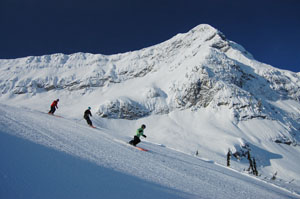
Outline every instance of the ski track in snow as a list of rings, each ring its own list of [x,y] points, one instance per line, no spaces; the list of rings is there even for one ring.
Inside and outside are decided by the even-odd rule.
[[[63,152],[64,156],[77,157],[76,161],[93,163],[93,170],[101,168],[104,172],[109,170],[109,174],[115,175],[117,180],[112,179],[100,180],[96,176],[91,175],[90,181],[104,187],[106,183],[113,184],[108,190],[90,189],[84,186],[81,193],[73,198],[82,196],[82,192],[93,193],[99,197],[108,198],[117,198],[121,196],[116,193],[122,194],[124,198],[140,198],[140,195],[130,194],[136,189],[143,189],[148,195],[141,198],[254,198],[300,198],[300,197],[285,190],[261,181],[259,179],[247,176],[209,161],[203,160],[168,148],[160,145],[142,141],[139,145],[149,150],[148,152],[140,151],[131,146],[126,144],[129,140],[127,136],[121,137],[102,128],[94,129],[70,119],[64,118],[51,117],[50,115],[31,110],[11,107],[4,105],[0,105],[0,129],[1,137],[6,138],[1,140],[10,140],[4,136],[8,134],[15,137],[23,138],[37,144],[52,150]],[[22,181],[16,182],[6,181],[4,175],[5,165],[0,167],[1,181],[6,190],[0,189],[0,198],[7,196],[13,192],[18,192],[18,187],[22,186]],[[35,198],[39,192],[46,198],[50,198],[56,194],[42,190],[28,190],[22,192],[25,198]],[[8,162],[14,158],[9,156],[10,151],[5,152],[1,151],[0,156],[1,161]],[[30,177],[26,177],[27,173],[20,176],[11,176],[11,178],[27,180],[24,186],[30,186]],[[92,173],[94,172],[80,169],[79,173]],[[57,175],[56,178],[64,178],[64,175]],[[78,188],[75,193],[80,192],[80,186]],[[127,177],[128,179],[128,184],[125,183]],[[5,142],[0,145],[6,146]],[[68,194],[65,198],[71,197]],[[47,189],[47,185],[45,185],[44,189]],[[16,195],[16,199],[21,197]],[[40,173],[42,176],[47,174]],[[56,186],[64,186],[60,184]],[[42,193],[48,194],[47,196]]]

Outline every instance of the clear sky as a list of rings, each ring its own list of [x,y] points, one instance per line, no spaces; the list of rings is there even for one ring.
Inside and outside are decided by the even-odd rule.
[[[79,52],[99,53],[107,55],[136,50],[160,43],[179,33],[183,33],[200,24],[206,23],[211,25],[224,33],[228,39],[237,42],[246,48],[257,60],[279,68],[300,72],[300,0],[0,0],[0,59],[57,53],[64,53],[68,54]]]

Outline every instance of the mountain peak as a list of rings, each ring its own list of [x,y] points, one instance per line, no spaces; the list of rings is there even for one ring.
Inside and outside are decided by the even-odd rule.
[[[225,41],[226,40],[227,40],[223,33],[211,26],[207,24],[200,24],[192,29],[186,33],[179,34],[174,38],[179,39],[190,40],[191,42],[195,42],[200,41],[201,43],[212,40],[213,38],[217,36],[219,38]]]
[[[210,25],[208,24],[202,24],[198,25],[191,29],[189,32],[217,32],[218,30]]]

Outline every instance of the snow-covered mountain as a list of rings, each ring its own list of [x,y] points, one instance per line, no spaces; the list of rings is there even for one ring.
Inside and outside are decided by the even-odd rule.
[[[160,44],[136,51],[114,55],[79,53],[70,55],[58,54],[7,60],[0,60],[0,103],[8,105],[46,112],[54,99],[60,98],[57,114],[81,122],[82,112],[91,105],[94,115],[93,120],[95,124],[118,136],[132,136],[137,128],[144,122],[147,126],[146,132],[149,142],[162,144],[167,147],[204,158],[226,165],[226,155],[229,148],[233,155],[231,167],[241,172],[249,167],[246,155],[248,150],[255,159],[261,177],[270,178],[277,172],[276,178],[287,184],[290,190],[300,189],[300,74],[278,69],[258,61],[240,45],[227,39],[221,32],[208,25],[200,25],[186,33],[180,34]]]

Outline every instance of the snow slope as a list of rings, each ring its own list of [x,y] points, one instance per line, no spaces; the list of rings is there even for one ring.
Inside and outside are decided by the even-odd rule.
[[[142,152],[125,143],[130,137],[121,137],[115,133],[102,128],[94,129],[70,119],[56,117],[43,113],[27,109],[16,108],[0,104],[0,157],[1,161],[0,168],[0,194],[1,198],[100,198],[239,198],[300,198],[299,195],[293,194],[288,191],[253,177],[235,171],[219,165],[210,160],[204,160],[149,142],[144,142],[140,145],[150,150],[149,152]]]
[[[226,155],[229,149],[238,158],[232,157],[231,167],[237,171],[246,173],[249,163],[245,155],[248,150],[256,161],[260,179],[268,180],[277,173],[276,180],[271,182],[293,191],[300,190],[300,117],[300,74],[278,69],[258,61],[240,45],[227,39],[221,32],[206,24],[202,24],[183,34],[179,34],[160,44],[136,51],[113,55],[78,53],[69,55],[57,54],[6,60],[0,60],[0,103],[18,108],[47,112],[52,101],[59,98],[59,108],[56,113],[73,122],[84,124],[82,113],[88,106],[92,106],[93,122],[109,134],[113,133],[117,139],[128,140],[142,123],[147,125],[146,133],[148,142],[162,144],[166,150],[170,148],[192,156],[198,153],[199,157],[211,160],[221,165],[226,166]],[[62,127],[67,133],[71,129]]]

